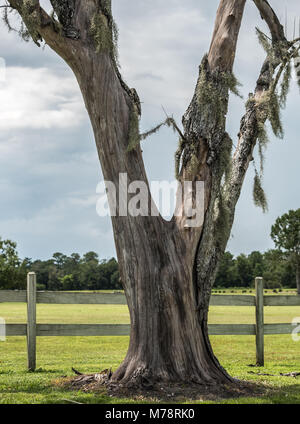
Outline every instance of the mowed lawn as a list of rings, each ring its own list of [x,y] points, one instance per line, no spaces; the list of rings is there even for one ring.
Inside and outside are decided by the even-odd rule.
[[[129,338],[125,337],[37,337],[37,371],[33,373],[26,371],[26,337],[8,337],[5,342],[0,342],[0,403],[67,403],[73,401],[88,403],[124,403],[124,399],[116,399],[107,396],[105,392],[96,394],[66,391],[54,385],[53,381],[63,376],[72,376],[71,366],[85,373],[97,372],[106,368],[116,369],[126,354]],[[300,377],[295,378],[279,376],[281,372],[286,373],[295,371],[300,372],[300,342],[295,342],[290,335],[278,335],[274,336],[265,336],[265,368],[254,368],[248,366],[255,363],[255,336],[212,336],[211,340],[217,357],[230,374],[238,378],[261,383],[266,389],[264,395],[258,397],[221,400],[217,403],[300,403]],[[37,305],[37,319],[39,323],[129,323],[129,315],[126,305]],[[255,311],[253,307],[225,307],[215,306],[210,308],[209,323],[255,323],[254,315]],[[300,317],[300,307],[265,307],[265,323],[290,323],[294,317]],[[1,303],[0,314],[8,323],[26,323],[26,305],[18,303]],[[274,376],[254,375],[258,372],[276,375]],[[127,398],[125,402],[135,402]]]

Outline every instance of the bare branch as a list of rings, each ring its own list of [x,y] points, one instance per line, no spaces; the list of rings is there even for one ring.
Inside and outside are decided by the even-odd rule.
[[[267,0],[253,0],[258,9],[263,20],[265,20],[270,30],[272,36],[273,42],[287,42],[284,31],[284,27],[281,24],[276,14],[270,5]]]
[[[208,60],[211,71],[218,67],[223,71],[231,71],[234,63],[236,48],[238,37],[246,0],[221,0],[217,14],[213,36],[208,56]]]

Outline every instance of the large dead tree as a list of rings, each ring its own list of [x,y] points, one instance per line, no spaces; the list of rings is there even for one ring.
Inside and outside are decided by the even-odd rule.
[[[264,123],[269,119],[276,134],[280,135],[282,129],[279,118],[279,111],[286,98],[291,62],[298,54],[298,39],[290,42],[286,39],[283,28],[267,0],[253,0],[261,16],[269,26],[270,36],[258,31],[259,38],[267,53],[255,89],[249,96],[241,123],[236,150],[232,152],[233,143],[225,128],[229,91],[236,92],[237,81],[232,73],[241,23],[246,0],[220,0],[209,52],[202,59],[194,95],[182,121],[183,131],[169,118],[167,123],[176,127],[181,136],[175,162],[179,181],[203,181],[205,185],[205,212],[203,225],[199,227],[187,227],[188,215],[175,216],[168,223],[160,216],[112,216],[114,235],[120,270],[131,318],[130,345],[125,359],[111,377],[111,381],[141,385],[159,381],[170,382],[191,382],[209,385],[234,381],[221,366],[213,353],[208,335],[207,322],[209,301],[219,262],[225,249],[233,223],[235,209],[249,164],[253,159],[253,149],[258,144],[261,152],[266,139]],[[116,58],[116,28],[112,14],[110,0],[51,0],[54,13],[50,16],[41,7],[38,0],[9,0],[4,3],[5,19],[9,25],[9,10],[19,13],[24,25],[22,35],[31,37],[38,46],[43,41],[65,60],[77,78],[92,125],[104,178],[119,187],[119,173],[127,173],[129,183],[137,180],[142,181],[149,187],[140,146],[139,120],[141,111],[140,101],[136,91],[125,84],[119,71]],[[258,174],[254,194],[257,203],[265,204]],[[281,95],[277,88],[280,83],[282,87]]]

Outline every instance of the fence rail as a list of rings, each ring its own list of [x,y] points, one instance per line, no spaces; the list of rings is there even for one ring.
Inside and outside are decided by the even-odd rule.
[[[33,371],[36,367],[36,336],[123,336],[130,334],[130,325],[125,324],[36,324],[36,304],[111,304],[118,305],[127,304],[125,295],[121,293],[87,293],[36,291],[36,273],[29,273],[27,277],[27,290],[21,291],[0,291],[0,302],[18,302],[27,303],[27,324],[6,324],[6,336],[27,336],[27,346],[28,368]],[[282,295],[272,296],[263,296],[263,280],[260,276],[255,279],[256,292],[255,296],[249,295],[211,295],[210,306],[254,306],[256,310],[256,324],[208,324],[208,331],[210,335],[256,335],[256,357],[257,365],[264,366],[264,335],[285,334],[291,334],[295,327],[290,323],[264,324],[264,306],[300,306],[300,296],[286,296]]]

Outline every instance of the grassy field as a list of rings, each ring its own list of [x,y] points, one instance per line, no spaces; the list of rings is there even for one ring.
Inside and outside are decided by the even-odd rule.
[[[0,342],[0,403],[66,403],[70,400],[87,403],[124,403],[123,399],[110,398],[104,392],[95,394],[67,391],[52,384],[54,379],[72,375],[71,366],[83,372],[91,373],[107,368],[116,369],[126,354],[129,337],[38,337],[37,342],[37,372],[31,373],[26,371],[26,337],[8,337],[5,342]],[[255,363],[255,336],[212,336],[211,340],[216,354],[222,364],[233,376],[263,384],[266,389],[265,395],[255,398],[224,399],[218,403],[300,403],[300,377],[296,378],[278,376],[282,372],[300,371],[300,342],[293,341],[291,335],[278,335],[274,336],[265,336],[265,368],[253,368],[248,366]],[[39,323],[129,323],[128,307],[120,305],[37,305],[37,319]],[[225,307],[211,307],[209,323],[254,323],[254,307]],[[294,317],[300,317],[300,307],[265,307],[265,323],[291,322]],[[9,323],[19,323],[26,322],[26,305],[17,303],[0,304],[0,315]],[[256,375],[252,372],[275,374],[276,376]],[[134,402],[128,398],[125,402]]]

